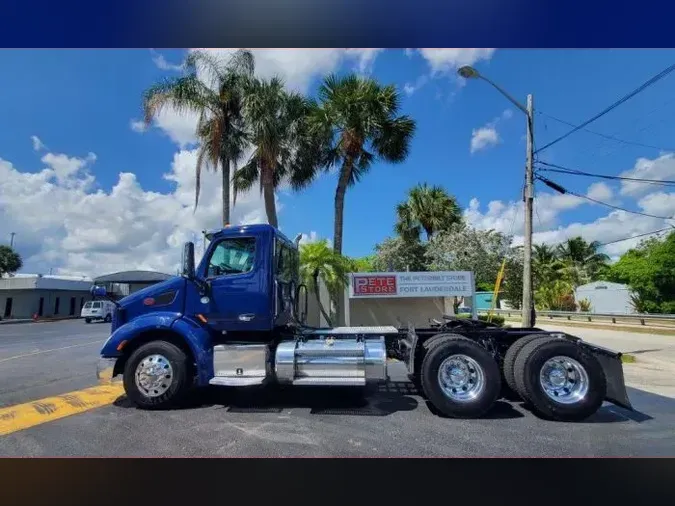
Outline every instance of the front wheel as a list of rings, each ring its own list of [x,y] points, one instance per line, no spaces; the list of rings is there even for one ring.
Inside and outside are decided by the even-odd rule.
[[[90,324],[91,323],[91,319],[89,318],[85,318],[85,322],[86,324]]]
[[[517,390],[526,402],[530,404],[534,412],[547,419],[562,421],[580,421],[586,419],[597,411],[605,399],[607,387],[605,375],[601,365],[595,357],[576,344],[559,338],[551,338],[532,341],[523,348],[516,358],[514,367]]]
[[[458,337],[453,337],[432,348],[423,360],[421,372],[421,381],[423,390],[432,405],[444,415],[457,418],[477,418],[485,414],[493,405],[499,396],[501,389],[501,377],[498,364],[490,354],[482,347],[469,339]]]
[[[139,407],[145,409],[159,409],[170,407],[178,402],[185,394],[191,385],[188,358],[182,350],[169,342],[161,341],[153,341],[142,346],[132,353],[126,364],[123,379],[125,391],[130,400]]]

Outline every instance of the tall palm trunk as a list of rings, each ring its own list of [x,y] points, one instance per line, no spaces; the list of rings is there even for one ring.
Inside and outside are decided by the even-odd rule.
[[[222,190],[222,216],[223,226],[229,225],[230,221],[230,161],[226,156],[222,156],[221,158]]]
[[[341,172],[336,190],[335,201],[334,241],[334,251],[339,254],[342,254],[343,224],[344,201],[347,188],[351,176],[353,165],[353,160],[351,157],[347,157]]]
[[[351,176],[353,165],[353,157],[347,156],[343,167],[340,176],[336,191],[335,202],[334,244],[334,251],[341,255],[342,251],[343,223],[344,201],[347,188]],[[343,309],[344,297],[339,288],[333,295],[334,299],[336,315],[336,319],[339,325],[343,323]]]
[[[275,199],[274,188],[274,175],[272,169],[268,167],[263,167],[261,176],[262,182],[263,194],[266,213],[268,219],[268,223],[273,227],[278,228],[278,222]]]
[[[328,326],[333,326],[330,318],[322,304],[320,298],[320,289],[318,279],[319,272],[318,269],[314,271],[312,278],[313,282],[313,286],[318,307],[321,313],[326,321]]]

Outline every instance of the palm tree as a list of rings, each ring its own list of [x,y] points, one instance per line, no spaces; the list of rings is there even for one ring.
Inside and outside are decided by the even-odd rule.
[[[144,117],[146,124],[150,124],[167,105],[180,113],[199,113],[199,121],[196,132],[200,142],[196,168],[195,210],[199,201],[202,166],[216,170],[220,167],[222,175],[222,220],[224,226],[230,222],[230,178],[231,170],[237,163],[247,145],[247,136],[242,115],[244,90],[254,71],[254,61],[252,53],[247,50],[237,50],[225,64],[208,52],[198,51],[190,53],[185,62],[186,74],[154,85],[145,92],[143,98]],[[203,70],[209,81],[204,81],[198,77],[198,70]]]
[[[557,255],[555,248],[546,244],[535,244],[533,247],[533,253],[532,260],[535,283],[537,287],[543,286],[544,284],[552,282],[558,277],[563,264]]]
[[[308,115],[312,104],[302,96],[285,90],[283,81],[278,78],[268,80],[252,80],[247,87],[243,101],[245,119],[254,151],[247,163],[234,173],[233,183],[235,202],[238,191],[248,191],[258,180],[264,199],[266,212],[269,224],[278,228],[278,222],[275,199],[275,189],[285,180],[289,181],[292,187],[297,188],[301,187],[309,181],[303,174],[307,173],[303,163],[316,166],[318,158],[311,159],[308,153]]]
[[[398,114],[400,106],[400,95],[393,85],[383,86],[373,79],[350,74],[344,77],[332,75],[325,78],[318,92],[320,104],[313,112],[313,123],[325,142],[324,162],[327,167],[338,167],[339,177],[335,195],[334,249],[338,254],[342,254],[344,198],[348,187],[356,184],[376,160],[382,160],[395,163],[403,162],[407,157],[411,140],[415,130],[416,122],[407,116]]]
[[[598,252],[601,244],[597,241],[587,243],[582,237],[574,237],[557,246],[556,251],[557,255],[565,264],[564,271],[570,280],[577,286],[593,279],[607,264],[609,260],[609,256]]]
[[[426,183],[416,186],[409,191],[407,201],[398,204],[396,211],[397,215],[396,232],[405,239],[418,241],[423,229],[429,241],[434,233],[448,230],[454,225],[462,222],[461,211],[456,199],[439,186],[430,187]]]
[[[330,292],[334,291],[344,286],[346,282],[346,273],[348,265],[348,261],[329,247],[327,239],[303,245],[300,248],[300,272],[304,282],[309,286],[315,295],[318,307],[330,327],[332,324],[331,319],[324,307],[321,301],[320,295],[319,278],[323,280]]]

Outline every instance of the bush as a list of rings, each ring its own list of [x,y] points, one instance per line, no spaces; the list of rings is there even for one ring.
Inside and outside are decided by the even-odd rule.
[[[587,299],[583,299],[578,302],[580,312],[589,312],[591,307],[591,302]]]
[[[557,297],[552,305],[551,310],[556,311],[567,311],[572,312],[576,311],[577,307],[573,294],[565,294]]]
[[[492,314],[491,322],[501,327],[504,325],[505,319],[503,316],[498,315],[494,314],[493,316]],[[484,315],[482,314],[477,316],[480,321],[483,321],[487,322],[488,320],[488,315]]]

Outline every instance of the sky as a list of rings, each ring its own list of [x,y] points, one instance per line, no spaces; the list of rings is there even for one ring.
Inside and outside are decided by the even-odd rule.
[[[133,268],[176,272],[183,242],[191,239],[200,245],[200,231],[220,226],[220,180],[216,174],[204,174],[199,207],[194,211],[195,117],[167,110],[147,129],[141,122],[141,93],[158,80],[179,75],[187,50],[138,49],[134,50],[7,50],[0,52],[3,73],[0,97],[0,243],[7,243],[15,231],[14,245],[25,261],[21,272],[94,276]],[[377,243],[394,234],[395,207],[418,182],[441,185],[458,200],[470,225],[514,235],[514,244],[522,243],[524,217],[521,198],[525,163],[525,115],[485,81],[460,79],[455,72],[460,65],[470,64],[522,103],[533,94],[535,147],[540,148],[570,130],[561,120],[574,124],[584,122],[673,63],[675,50],[343,49],[267,49],[254,51],[258,76],[281,76],[289,89],[313,95],[325,74],[355,72],[398,87],[402,95],[402,112],[416,119],[417,128],[407,160],[398,164],[376,163],[357,186],[349,189],[345,200],[344,253],[353,257],[370,254]],[[537,154],[537,160],[587,172],[662,180],[675,180],[675,75],[668,75],[587,127],[591,132],[579,131]],[[606,243],[664,228],[675,221],[624,213],[572,195],[561,195],[537,182],[534,221],[534,242],[554,244],[574,235]],[[576,193],[623,208],[663,217],[675,216],[674,186],[635,183],[542,172],[545,176]],[[277,192],[280,228],[289,238],[304,233],[303,240],[332,239],[335,174],[325,174],[303,193]],[[262,199],[257,188],[236,200],[232,223],[266,222]],[[607,245],[604,249],[613,259],[638,243],[638,238]],[[229,50],[213,50],[225,59]],[[607,139],[598,133],[628,142]]]

